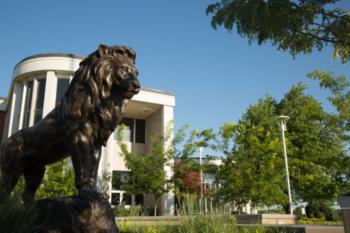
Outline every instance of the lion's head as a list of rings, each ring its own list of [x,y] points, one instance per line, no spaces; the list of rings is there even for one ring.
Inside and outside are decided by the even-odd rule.
[[[129,99],[139,92],[140,88],[139,82],[137,78],[138,72],[135,66],[135,62],[136,56],[135,52],[130,48],[123,46],[115,46],[109,47],[105,45],[100,45],[98,49],[92,56],[100,56],[96,65],[96,76],[103,77],[105,82],[109,82],[112,86],[112,92],[116,91],[123,93],[123,97]],[[105,74],[110,72],[110,76]]]
[[[100,125],[108,126],[110,123],[111,127],[121,119],[116,119],[114,111],[116,107],[122,109],[125,104],[125,100],[130,99],[140,91],[140,84],[137,78],[138,72],[135,64],[136,54],[132,49],[124,46],[112,46],[100,45],[98,49],[85,58],[80,64],[79,69],[75,72],[74,77],[62,102],[60,108],[60,115],[62,119],[79,119],[88,120],[93,116],[98,118],[97,120]]]
[[[91,71],[97,85],[100,89],[100,98],[105,98],[110,95],[122,94],[122,98],[130,99],[134,95],[138,93],[140,89],[140,85],[137,78],[138,74],[135,64],[136,54],[132,49],[124,46],[115,46],[109,47],[105,45],[100,45],[97,51],[94,52],[81,62],[81,67],[86,66],[90,66],[92,70]]]

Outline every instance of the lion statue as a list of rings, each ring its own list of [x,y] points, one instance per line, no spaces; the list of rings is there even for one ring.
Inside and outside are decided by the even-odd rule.
[[[122,46],[112,46],[100,45],[98,49],[83,60],[75,74],[64,97],[58,106],[51,111],[48,115],[31,127],[20,130],[4,141],[1,149],[0,160],[1,175],[0,186],[0,197],[8,196],[14,188],[20,176],[24,175],[25,185],[22,195],[23,203],[30,203],[34,201],[35,193],[43,178],[45,171],[45,166],[71,156],[75,175],[75,185],[78,191],[87,190],[96,191],[97,172],[101,153],[99,153],[101,146],[105,145],[110,135],[115,129],[122,118],[125,106],[128,100],[140,91],[140,85],[137,78],[138,72],[135,66],[136,53],[130,48]]]

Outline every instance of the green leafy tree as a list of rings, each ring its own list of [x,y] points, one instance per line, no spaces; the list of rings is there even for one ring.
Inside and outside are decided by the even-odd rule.
[[[174,170],[173,179],[175,183],[176,191],[193,191],[192,188],[194,187],[187,187],[185,183],[186,177],[189,173],[194,172],[200,172],[200,169],[206,170],[206,162],[203,162],[202,167],[200,165],[197,160],[199,156],[195,156],[195,153],[198,153],[198,150],[201,146],[204,150],[206,148],[210,148],[214,146],[215,134],[213,129],[205,129],[203,130],[195,129],[190,132],[188,138],[186,136],[186,132],[189,127],[184,125],[177,133],[173,142],[174,154],[174,158],[179,161],[178,166]],[[206,155],[205,157],[207,158],[210,156]]]
[[[228,156],[221,168],[219,178],[223,186],[222,193],[227,201],[232,199],[237,204],[241,206],[251,201],[254,206],[260,205],[269,206],[276,204],[284,206],[287,211],[287,203],[285,175],[280,134],[275,117],[281,114],[290,116],[287,126],[287,142],[290,177],[293,197],[294,201],[304,201],[315,206],[330,205],[342,191],[347,182],[344,178],[347,170],[346,166],[348,159],[342,137],[337,133],[342,130],[337,121],[334,120],[332,115],[324,111],[321,104],[312,97],[304,93],[306,86],[302,84],[298,84],[289,91],[279,103],[270,97],[258,101],[256,105],[251,106],[237,124],[227,124],[220,130],[221,142],[219,148]]]
[[[51,165],[47,167],[45,175],[41,185],[36,194],[40,198],[47,198],[61,196],[70,196],[74,194],[76,190],[75,187],[74,176],[74,172],[69,159],[64,160],[60,161]]]
[[[155,198],[154,213],[155,217],[157,214],[157,203],[162,195],[172,189],[171,177],[166,174],[165,166],[170,164],[174,151],[169,143],[171,142],[172,132],[170,126],[164,135],[158,134],[151,138],[149,152],[141,154],[133,153],[128,150],[127,146],[123,141],[123,125],[118,128],[117,139],[125,160],[126,167],[131,170],[131,175],[127,178],[128,180],[121,187],[131,194],[153,194]]]
[[[345,162],[347,158],[343,141],[338,133],[341,129],[337,123],[333,121],[332,115],[324,111],[322,105],[311,96],[304,93],[306,86],[299,83],[289,91],[278,105],[279,112],[291,117],[287,124],[288,130],[287,136],[289,141],[288,150],[289,164],[291,176],[291,184],[295,198],[307,202],[311,205],[322,203],[332,203],[342,190],[343,184],[343,178],[345,174]]]
[[[283,161],[281,156],[281,145],[276,123],[273,118],[276,116],[276,105],[275,100],[271,97],[267,97],[258,101],[256,105],[250,106],[242,118],[237,124],[229,123],[225,124],[221,129],[219,133],[220,139],[219,140],[220,144],[218,148],[226,155],[223,166],[220,167],[218,180],[222,185],[220,193],[226,203],[228,201],[233,201],[239,210],[250,201],[253,206],[271,206],[277,204],[284,205],[287,201],[284,182]]]
[[[179,213],[190,214],[196,213],[198,210],[199,195],[201,188],[200,174],[201,168],[204,173],[208,172],[211,173],[215,172],[211,166],[208,166],[210,156],[205,155],[201,166],[198,160],[198,154],[196,157],[196,153],[199,153],[199,148],[204,149],[214,147],[213,143],[216,135],[212,129],[206,129],[202,130],[196,129],[190,131],[188,138],[186,133],[189,127],[184,125],[177,133],[173,141],[174,155],[175,161],[173,174],[174,190],[176,197],[175,203],[176,209]],[[212,197],[216,194],[208,191],[205,193],[207,197]]]
[[[251,42],[257,41],[260,44],[270,41],[278,50],[289,51],[293,56],[299,53],[310,53],[314,47],[320,50],[329,43],[333,45],[334,49],[334,56],[339,56],[343,62],[347,62],[350,57],[350,13],[337,7],[336,4],[340,0],[234,0],[220,0],[215,3],[208,6],[205,13],[212,15],[212,26],[215,30],[218,26],[222,26],[229,31],[236,29],[239,35],[247,38]]]
[[[310,79],[319,80],[320,87],[331,91],[332,95],[328,98],[330,102],[335,108],[336,112],[331,114],[330,120],[333,124],[337,126],[337,131],[336,131],[339,136],[347,146],[347,152],[349,151],[350,139],[350,82],[346,80],[345,76],[341,76],[335,77],[332,72],[327,72],[316,70],[316,71],[309,73],[308,76]],[[350,160],[350,156],[349,155],[343,159],[345,160],[343,164],[347,170],[347,176],[343,177],[343,189],[342,193],[346,195],[350,195],[350,166],[349,168]]]

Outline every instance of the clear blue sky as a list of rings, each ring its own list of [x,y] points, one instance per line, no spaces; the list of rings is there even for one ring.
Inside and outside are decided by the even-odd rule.
[[[323,102],[327,108],[326,97],[329,93],[319,89],[317,82],[307,80],[306,74],[315,69],[331,70],[336,74],[343,74],[349,76],[349,64],[344,65],[331,59],[332,50],[328,47],[321,52],[314,51],[310,56],[301,55],[293,59],[288,53],[278,52],[268,44],[261,46],[254,44],[249,46],[247,41],[222,29],[212,30],[209,17],[205,13],[206,6],[216,1],[199,0],[155,1],[131,0],[127,1],[109,0],[91,1],[62,0],[58,1],[36,0],[30,1],[0,0],[0,96],[7,96],[14,66],[23,58],[33,54],[53,52],[71,53],[79,55],[86,55],[97,48],[100,43],[111,45],[125,45],[133,47],[138,54],[137,65],[140,72],[139,78],[143,86],[168,91],[176,96],[175,120],[177,128],[187,123],[193,128],[211,128],[218,129],[223,123],[238,120],[249,105],[268,94],[280,99],[296,82],[305,82],[309,84],[308,92]],[[343,0],[342,6],[349,9],[350,2]]]

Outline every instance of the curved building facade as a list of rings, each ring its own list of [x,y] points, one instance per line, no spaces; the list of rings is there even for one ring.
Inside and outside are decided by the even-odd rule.
[[[68,54],[56,54],[43,54],[31,56],[24,59],[15,66],[6,106],[2,109],[6,114],[2,138],[7,138],[20,129],[32,126],[41,119],[55,107],[64,95],[75,72],[78,68],[80,62],[84,57]],[[150,140],[153,135],[166,132],[166,127],[173,119],[173,111],[175,104],[175,97],[169,93],[157,90],[149,89],[141,89],[140,93],[132,98],[126,108],[123,123],[127,126],[125,132],[124,138],[131,151],[138,153],[148,152]],[[102,156],[99,171],[99,186],[109,193],[112,205],[120,205],[143,204],[144,209],[154,206],[154,199],[151,194],[140,197],[129,196],[119,187],[114,187],[112,183],[121,183],[112,181],[105,183],[103,178],[106,173],[111,174],[112,179],[123,179],[129,172],[125,165],[123,158],[120,155],[115,135],[111,135],[107,143],[106,147],[102,148]],[[173,194],[167,194],[162,198],[161,203],[158,203],[160,207],[160,213],[167,215],[173,214]],[[170,167],[166,167],[167,172],[170,176],[171,171]],[[142,76],[140,79],[142,85]]]

